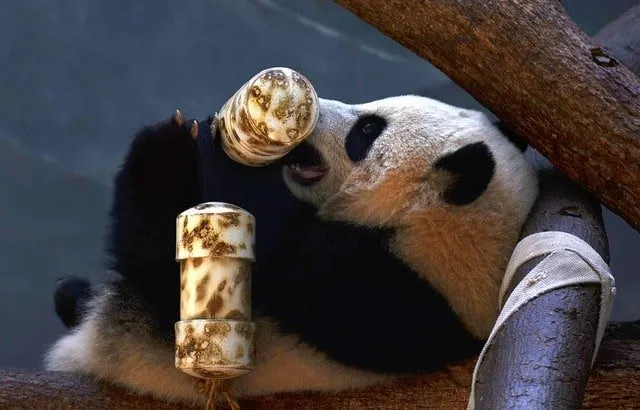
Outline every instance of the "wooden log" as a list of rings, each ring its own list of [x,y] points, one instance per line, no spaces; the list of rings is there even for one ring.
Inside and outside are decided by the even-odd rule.
[[[468,1],[431,1],[409,2],[398,0],[333,0],[359,17],[436,66],[506,123],[571,179],[580,183],[597,196],[601,202],[636,228],[640,230],[640,79],[605,51],[598,42],[588,37],[565,13],[560,2],[553,0],[504,1],[500,0]],[[631,21],[637,20],[637,13],[626,17]]]
[[[394,409],[421,408],[464,409],[467,403],[470,382],[475,360],[471,360],[443,371],[428,375],[405,378],[390,386],[379,386],[337,394],[321,394],[301,393],[283,394],[240,400],[242,410],[255,409],[358,408],[375,408]],[[107,383],[97,381],[91,378],[69,373],[20,370],[0,370],[0,409],[90,409],[94,410],[111,409],[167,410],[191,408],[180,404],[172,404],[159,401],[147,396],[136,395]],[[587,387],[584,408],[632,408],[640,405],[640,329],[640,324],[632,323],[611,325],[611,335],[604,338],[601,350]]]

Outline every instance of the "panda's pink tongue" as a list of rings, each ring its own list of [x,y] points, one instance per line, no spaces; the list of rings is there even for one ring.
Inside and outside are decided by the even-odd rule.
[[[327,166],[321,165],[315,165],[302,167],[299,164],[288,166],[290,174],[294,181],[303,186],[309,186],[321,180],[326,174],[328,170]]]
[[[314,179],[321,178],[326,172],[326,168],[323,166],[318,165],[318,166],[303,167],[299,167],[295,166],[291,169],[300,177],[306,179]]]

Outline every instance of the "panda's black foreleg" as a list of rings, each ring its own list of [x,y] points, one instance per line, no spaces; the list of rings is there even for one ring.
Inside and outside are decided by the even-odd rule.
[[[136,290],[136,298],[142,298],[153,309],[159,305],[164,306],[171,315],[177,306],[173,306],[179,290],[179,266],[175,260],[175,221],[179,213],[201,202],[197,145],[198,125],[195,121],[185,120],[177,110],[170,119],[147,126],[136,133],[115,179],[107,242],[108,268],[121,275],[112,288],[117,290],[123,287]],[[59,279],[54,293],[56,313],[67,327],[74,327],[79,323],[86,302],[91,294],[91,286],[86,280],[74,277]]]
[[[198,124],[194,122],[184,120],[178,112],[171,119],[145,127],[136,134],[115,181],[110,230],[108,240],[108,251],[112,260],[112,268],[123,276],[133,280],[162,280],[161,276],[175,273],[178,268],[175,258],[175,221],[179,213],[201,202],[197,145]]]

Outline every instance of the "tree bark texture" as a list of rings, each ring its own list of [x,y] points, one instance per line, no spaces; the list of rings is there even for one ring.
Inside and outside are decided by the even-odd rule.
[[[334,409],[395,409],[402,410],[420,408],[466,409],[474,359],[440,372],[428,375],[405,378],[390,386],[379,386],[337,394],[323,394],[297,393],[273,395],[239,401],[241,409],[307,409],[311,408]],[[70,373],[56,372],[0,370],[0,409],[37,409],[148,410],[188,409],[182,405],[165,403],[146,396],[135,395],[115,386],[86,377]],[[604,338],[600,354],[587,386],[583,408],[632,408],[640,406],[640,329],[640,324],[627,323],[613,326],[612,336]]]
[[[391,38],[429,61],[472,95],[479,102],[493,112],[572,180],[581,184],[598,197],[602,203],[640,231],[640,79],[595,40],[588,37],[566,14],[558,0],[527,0],[513,1],[495,0],[469,1],[333,0]],[[626,25],[636,27],[629,35],[638,32],[638,10],[628,15]],[[614,38],[604,30],[603,38]]]
[[[579,409],[582,402],[594,351],[600,308],[601,288],[595,285],[578,285],[561,288],[545,293],[530,301],[511,316],[496,335],[486,352],[476,377],[475,409],[519,408],[534,409]],[[601,209],[596,199],[554,169],[540,154],[532,150],[530,160],[535,164],[540,176],[540,195],[520,236],[547,231],[560,231],[570,233],[584,240],[607,261],[608,257],[608,243],[601,216]],[[539,257],[523,265],[515,274],[508,293],[544,258]]]

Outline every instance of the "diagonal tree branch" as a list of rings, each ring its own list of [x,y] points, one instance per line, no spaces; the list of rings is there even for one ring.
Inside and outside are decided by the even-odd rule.
[[[542,0],[506,1],[501,0],[455,1],[430,0],[411,2],[396,0],[333,0],[362,19],[433,64],[493,112],[572,180],[581,184],[598,197],[602,203],[640,231],[640,79],[615,59],[595,40],[588,37],[566,14],[558,0]]]

